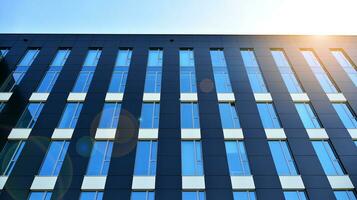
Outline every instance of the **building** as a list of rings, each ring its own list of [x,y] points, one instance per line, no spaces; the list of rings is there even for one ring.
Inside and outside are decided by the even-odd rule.
[[[357,36],[273,36],[219,35],[119,35],[33,34],[1,34],[0,38],[1,58],[1,112],[0,116],[1,132],[1,154],[0,199],[28,199],[33,200],[62,199],[179,200],[281,200],[309,199],[314,200],[355,200],[357,181],[357,67]]]

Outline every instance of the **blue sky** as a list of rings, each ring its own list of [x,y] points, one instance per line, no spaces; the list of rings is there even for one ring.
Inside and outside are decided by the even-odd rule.
[[[357,0],[2,0],[0,8],[0,33],[146,33],[171,34],[169,33],[187,34],[357,34],[356,17],[355,11],[357,4]]]

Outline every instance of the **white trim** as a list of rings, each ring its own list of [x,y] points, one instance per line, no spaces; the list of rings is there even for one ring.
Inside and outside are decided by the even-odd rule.
[[[140,128],[139,131],[138,135],[138,139],[145,140],[158,139],[158,129],[150,128]]]
[[[13,93],[11,92],[0,92],[0,102],[7,102],[11,97]]]
[[[235,98],[234,93],[217,93],[217,97],[219,102],[235,102]]]
[[[146,102],[159,102],[160,100],[160,93],[144,93],[143,96],[143,101]]]
[[[182,189],[186,189],[191,190],[195,189],[199,190],[201,189],[205,189],[205,177],[203,176],[182,176]]]
[[[253,176],[232,176],[230,177],[231,179],[232,189],[235,190],[253,190],[255,189],[255,185],[254,181]]]
[[[50,93],[38,93],[34,92],[29,99],[30,102],[43,102],[47,101],[48,98]]]
[[[123,98],[123,95],[125,94],[121,93],[107,93],[105,97],[105,102],[122,102]]]
[[[309,102],[310,100],[307,94],[308,93],[290,93],[291,99],[292,97],[293,102],[298,103],[302,103]]]
[[[155,188],[155,181],[156,177],[154,176],[133,176],[132,187],[133,190],[154,190]]]
[[[13,128],[8,136],[9,141],[10,140],[13,139],[11,140],[26,139],[24,140],[28,139],[29,136],[32,130],[31,128]]]
[[[223,129],[223,131],[224,139],[229,140],[233,140],[244,139],[244,137],[243,132],[241,128],[237,128],[233,129]]]
[[[273,101],[272,97],[270,93],[254,93],[254,97],[256,102],[271,102]]]
[[[351,129],[347,129],[347,130],[352,138],[352,139],[356,140],[357,138],[357,129],[355,128]]]
[[[73,128],[55,128],[51,138],[54,140],[70,140],[72,137],[74,130]]]
[[[57,176],[35,176],[35,177],[30,188],[30,190],[37,191],[49,190],[53,190],[55,186],[57,180]]]
[[[343,94],[341,93],[330,93],[326,94],[330,102],[335,103],[347,102],[347,100]]]
[[[316,140],[325,139],[329,139],[329,137],[325,129],[323,128],[315,128],[311,129],[306,129],[308,135],[310,139]]]
[[[282,189],[293,190],[300,190],[305,189],[305,187],[302,179],[300,175],[295,175],[297,176],[279,176],[280,184],[281,182]]]
[[[330,184],[333,189],[354,189],[354,187],[349,177],[350,176],[344,175],[342,176],[327,176],[328,179]]]
[[[83,181],[81,186],[81,190],[87,191],[90,190],[103,190],[105,189],[105,185],[107,176],[84,176]]]
[[[115,139],[115,137],[117,129],[113,128],[97,128],[95,136],[96,141],[97,140],[111,140]]]
[[[70,92],[67,99],[68,102],[84,102],[86,97],[87,93],[80,93],[74,92]]]
[[[180,101],[183,102],[196,102],[198,101],[198,97],[197,93],[180,93]]]
[[[281,140],[281,139],[283,140],[287,138],[285,132],[283,128],[273,128],[269,129],[264,129],[267,139],[274,140]]]
[[[1,191],[4,187],[7,181],[8,177],[9,176],[0,176],[0,189]]]
[[[201,132],[199,128],[189,128],[185,129],[181,129],[181,139],[186,140],[197,139],[201,139]]]

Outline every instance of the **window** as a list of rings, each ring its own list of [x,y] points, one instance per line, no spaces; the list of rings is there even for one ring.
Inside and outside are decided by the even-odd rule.
[[[264,129],[265,128],[281,128],[279,120],[273,105],[272,103],[258,103],[257,105],[260,117],[262,121]]]
[[[137,145],[136,156],[135,164],[134,175],[141,176],[152,176],[156,174],[157,151],[157,141],[138,141]]]
[[[254,192],[250,191],[236,191],[238,192],[233,192],[233,196],[234,198],[232,199],[237,200],[256,200],[256,197]]]
[[[347,103],[334,103],[332,104],[338,115],[341,120],[346,128],[357,128],[357,123],[356,116],[355,114]]]
[[[103,192],[95,191],[91,192],[81,192],[80,199],[81,200],[102,200],[103,198]]]
[[[88,90],[94,74],[97,64],[101,54],[101,49],[90,49],[86,57],[85,61],[79,74],[75,84],[72,90],[72,92],[87,92]]]
[[[59,49],[49,68],[42,80],[38,88],[37,87],[37,92],[41,92],[45,93],[46,92],[50,92],[54,86],[55,83],[69,55],[71,50],[69,49]]]
[[[228,73],[228,69],[227,68],[223,50],[221,49],[211,49],[210,52],[213,69],[214,76],[216,89],[218,93],[228,93],[232,92],[232,90],[230,80]]]
[[[202,153],[201,142],[199,141],[182,141],[182,150],[181,154],[182,160],[182,175],[185,176],[196,176],[203,175],[203,166]]]
[[[240,124],[238,116],[236,111],[235,106],[233,103],[219,103],[219,107],[220,115],[222,126],[224,128],[240,128]]]
[[[119,103],[105,103],[103,109],[101,116],[101,117],[98,128],[117,128],[119,120],[120,112],[121,108],[121,104]]]
[[[291,67],[289,62],[283,50],[279,49],[274,49],[276,50],[271,50],[272,55],[278,68],[284,82],[287,88],[290,93],[303,93],[303,91],[302,87],[297,78],[292,68]]]
[[[131,193],[131,200],[154,200],[154,192],[150,191],[135,191]]]
[[[2,112],[6,105],[6,102],[0,102],[0,112]]]
[[[249,175],[251,174],[248,160],[245,148],[244,143],[243,141],[226,141],[225,144],[229,169],[230,173],[231,176],[240,175],[245,175],[243,176]]]
[[[181,49],[180,52],[180,92],[183,93],[196,93],[197,91],[196,78],[195,70],[194,61],[193,49]]]
[[[96,141],[93,146],[93,147],[87,170],[87,175],[92,176],[98,176],[107,175],[107,174],[109,167],[113,146],[113,142],[111,141]]]
[[[347,74],[350,78],[356,87],[357,87],[357,75],[356,66],[348,56],[343,50],[336,49],[332,49],[331,52],[343,69]]]
[[[337,157],[336,157],[334,152],[328,141],[312,141],[312,144],[320,162],[324,171],[326,175],[344,175],[344,172]]]
[[[294,160],[289,149],[287,141],[268,141],[269,145],[272,155],[274,162],[278,175],[282,176],[293,175],[298,175]]]
[[[30,191],[30,195],[28,199],[29,200],[50,200],[52,195],[52,192],[45,191],[41,192],[37,192],[33,191],[31,193]]]
[[[284,194],[285,200],[308,200],[308,199],[304,191],[284,191]]]
[[[131,60],[132,53],[132,49],[120,49],[118,53],[117,59],[116,62],[110,83],[108,92],[117,93],[123,93],[125,89],[128,73],[129,68]]]
[[[0,48],[0,60],[5,57],[8,52],[9,52],[9,48]]]
[[[355,193],[352,191],[334,191],[334,194],[337,200],[355,200],[357,199]]]
[[[12,92],[15,86],[19,84],[22,80],[29,68],[30,67],[37,56],[40,50],[37,48],[29,48],[26,53],[22,59],[17,65],[16,69],[12,72],[4,82],[4,83],[0,89],[1,92]]]
[[[357,147],[357,140],[354,141],[354,142]]]
[[[58,125],[58,128],[75,128],[77,122],[82,108],[83,107],[83,103],[78,103],[78,102],[76,103],[67,103],[65,109],[63,113],[60,121]]]
[[[198,107],[197,103],[181,103],[181,128],[199,128],[199,114]]]
[[[247,71],[250,84],[254,93],[264,93],[268,92],[262,74],[255,56],[254,51],[253,49],[241,49],[241,54],[246,70]]]
[[[39,116],[44,104],[42,103],[30,103],[26,108],[22,114],[15,127],[18,128],[33,128]]]
[[[39,174],[41,176],[56,176],[58,175],[60,171],[65,158],[69,143],[68,141],[52,141],[49,147],[48,151],[40,169]]]
[[[159,120],[160,107],[159,103],[157,103],[153,102],[155,103],[144,103],[142,107],[142,109],[140,121],[140,128],[158,128]]]
[[[321,86],[325,93],[336,93],[339,91],[338,90],[336,86],[333,82],[332,79],[328,73],[324,68],[315,54],[312,50],[303,50],[301,51],[304,57],[314,74],[316,78],[319,82]]]
[[[202,191],[186,191],[182,192],[182,200],[205,200],[205,193]]]
[[[11,173],[23,149],[25,144],[25,141],[19,140],[20,141],[14,140],[8,140],[0,153],[0,164],[1,162],[0,169],[0,175],[3,176],[9,176]]]
[[[300,117],[300,118],[302,121],[305,128],[320,128],[322,127],[313,109],[309,103],[295,103],[295,106]]]
[[[162,64],[163,58],[163,53],[162,49],[150,49],[149,52],[148,65],[146,73],[146,78],[145,83],[144,92],[149,93],[160,93],[161,89]]]

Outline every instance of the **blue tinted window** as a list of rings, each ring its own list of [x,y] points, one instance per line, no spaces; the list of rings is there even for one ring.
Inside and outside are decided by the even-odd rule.
[[[354,141],[354,142],[357,147],[357,141]]]
[[[205,200],[205,193],[201,191],[188,191],[186,192],[182,192],[182,200]]]
[[[301,51],[304,57],[314,74],[317,80],[319,81],[320,85],[326,94],[327,93],[337,93],[338,91],[337,87],[335,85],[327,72],[321,64],[320,62],[313,51],[311,50],[303,50]]]
[[[285,84],[287,88],[290,93],[301,93],[304,91],[303,90],[296,76],[289,63],[283,50],[272,50],[271,52],[277,66]]]
[[[9,176],[11,173],[22,151],[25,144],[25,142],[21,140],[21,141],[12,140],[8,140],[0,153],[0,164],[1,162],[0,169],[0,175],[3,176]]]
[[[312,144],[321,164],[324,171],[326,175],[344,175],[344,171],[343,171],[339,161],[335,155],[334,151],[333,150],[328,141],[312,141]]]
[[[103,198],[103,192],[93,191],[95,192],[81,192],[80,200],[102,200]]]
[[[238,175],[250,175],[250,171],[249,164],[245,148],[244,143],[243,141],[226,141],[225,144],[229,169],[230,173],[231,176]]]
[[[197,103],[181,103],[181,128],[199,128],[199,116],[198,107]]]
[[[6,105],[6,103],[4,102],[0,102],[0,112],[2,112]]]
[[[108,91],[109,92],[113,93],[118,92],[123,93],[125,89],[128,73],[129,72],[125,69],[115,69],[113,72],[111,80]]]
[[[50,200],[52,195],[52,192],[46,192],[48,191],[40,192],[34,192],[34,191],[30,193],[28,200]]]
[[[355,200],[357,199],[355,193],[352,191],[334,191],[334,194],[337,200]]]
[[[58,78],[61,71],[61,67],[50,67],[50,68],[46,73],[43,78],[39,86],[36,91],[40,93],[47,93],[51,92],[51,91],[55,84]]]
[[[321,128],[320,122],[319,121],[314,111],[309,103],[296,103],[295,106],[302,121],[305,128]]]
[[[181,65],[180,70],[180,92],[183,93],[195,93],[197,90],[196,81],[195,68],[193,67],[182,67]]]
[[[72,92],[79,92],[79,93],[83,92],[87,92],[89,88],[91,82],[94,74],[94,69],[88,69],[88,71],[82,69],[79,74],[77,78],[76,82],[72,90]]]
[[[211,60],[213,68],[215,83],[216,89],[218,93],[225,93],[232,92],[232,90],[229,76],[223,51],[222,49],[218,49],[214,50],[210,50],[211,58]]]
[[[333,55],[344,70],[352,81],[357,88],[357,75],[356,66],[348,56],[343,50],[333,50],[331,51]]]
[[[308,200],[308,199],[304,191],[285,191],[284,194],[285,200]]]
[[[264,79],[261,72],[257,61],[253,50],[251,49],[244,49],[246,50],[241,50],[241,55],[247,72],[250,84],[254,93],[266,93],[267,91],[266,85],[265,84]]]
[[[140,127],[143,128],[158,128],[159,121],[160,105],[157,103],[145,103],[142,105],[142,109],[140,121]]]
[[[219,108],[221,120],[222,126],[222,128],[240,128],[240,124],[237,113],[235,107],[236,106],[232,103],[219,103]]]
[[[155,141],[138,141],[137,146],[136,157],[135,164],[134,175],[143,176],[152,176],[156,174],[157,151],[157,142]]]
[[[276,169],[278,173],[278,175],[284,176],[289,175],[296,175],[298,174],[297,169],[296,169],[294,160],[290,152],[288,145],[286,141],[269,141],[269,145],[272,155]]]
[[[189,67],[189,66],[193,67],[195,65],[194,58],[194,54],[193,49],[189,49],[190,48],[186,49],[180,49],[179,55],[180,59],[180,66],[183,67]]]
[[[151,49],[149,50],[148,61],[148,65],[149,67],[162,66],[163,60],[163,53],[162,49],[158,49],[160,48],[156,49]]]
[[[199,175],[203,175],[203,166],[202,153],[201,142],[199,141],[182,141],[182,150],[181,154],[182,160],[182,176]]]
[[[101,53],[102,52],[101,49],[90,49],[88,52],[85,60],[83,66],[97,66]]]
[[[111,141],[96,141],[93,146],[87,170],[87,175],[97,176],[106,175],[107,175],[108,170],[109,168],[112,151],[113,146],[113,142]]]
[[[346,103],[334,103],[332,104],[338,115],[341,120],[346,128],[357,128],[357,122],[355,113],[354,113]]]
[[[262,121],[264,129],[265,128],[281,128],[279,120],[272,103],[258,103],[257,105],[260,117]]]
[[[98,128],[116,128],[118,124],[119,120],[120,112],[121,108],[121,104],[119,103],[105,103],[103,109],[100,120]]]
[[[146,74],[144,92],[147,93],[160,93],[161,89],[161,79],[162,75],[161,68],[160,69],[156,67],[155,68],[151,67],[147,69],[147,73]]]
[[[0,48],[0,60],[4,57],[5,57],[8,52],[9,52],[9,48]]]
[[[132,192],[131,195],[131,200],[154,200],[154,192],[148,191],[134,191],[136,192]]]
[[[82,103],[67,103],[65,109],[63,113],[60,121],[58,125],[58,128],[75,128],[77,122],[83,105]]]
[[[52,61],[53,62],[49,65],[52,66],[64,66],[65,63],[69,55],[71,50],[69,49],[61,49],[57,51],[56,55]]]
[[[24,56],[18,64],[17,66],[31,66],[33,62],[39,53],[40,51],[40,49],[36,48],[31,49],[27,50],[26,54]]]
[[[115,66],[124,66],[128,67],[130,65],[132,54],[132,50],[130,49],[121,49],[118,51],[118,55],[116,61]]]
[[[58,175],[60,171],[65,158],[66,153],[69,145],[69,141],[55,141],[51,142],[45,158],[43,162],[40,170],[39,173],[40,176],[56,176]]]
[[[33,128],[40,114],[44,104],[42,103],[30,103],[25,109],[17,123],[15,127],[18,128]]]
[[[238,192],[233,192],[234,200],[256,200],[256,197],[254,192],[248,191],[240,191]]]
[[[222,49],[211,49],[210,51],[212,66],[217,67],[225,67],[226,65],[226,63],[224,53]]]

